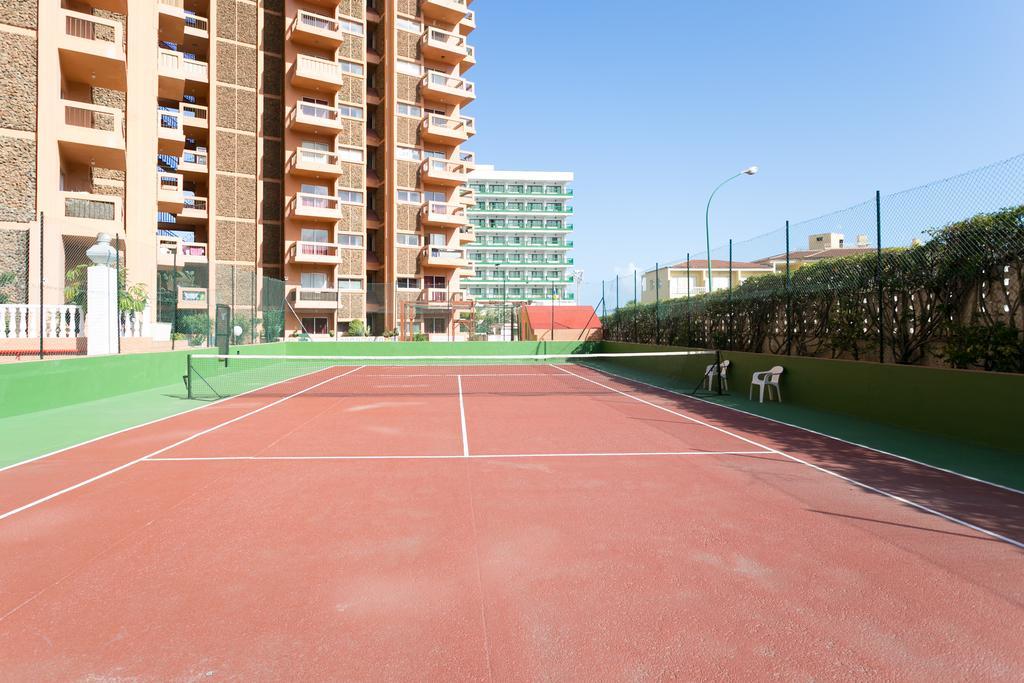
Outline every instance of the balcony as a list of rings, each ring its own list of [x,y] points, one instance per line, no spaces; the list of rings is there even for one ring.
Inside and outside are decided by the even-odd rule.
[[[181,119],[183,127],[198,130],[209,130],[209,112],[208,108],[204,106],[185,103],[181,103],[180,108]]]
[[[341,245],[330,243],[297,241],[289,248],[289,262],[297,264],[309,264],[338,265],[341,261]]]
[[[425,117],[421,125],[421,135],[424,141],[441,144],[452,145],[458,145],[468,140],[475,132],[474,128],[470,126],[465,118],[452,117],[430,114]]]
[[[473,244],[476,240],[476,232],[474,226],[464,226],[459,228],[456,236],[458,241],[463,244]]]
[[[60,229],[65,233],[81,235],[94,238],[98,232],[116,233],[123,230],[123,203],[121,197],[94,194],[85,192],[62,191],[58,194],[63,198],[64,218]]]
[[[444,23],[453,25],[459,22],[466,16],[468,9],[466,0],[421,0],[421,11],[424,17]]]
[[[341,219],[341,205],[337,198],[330,196],[299,192],[295,194],[291,204],[293,218],[335,222]]]
[[[192,310],[207,309],[209,305],[207,288],[189,287],[178,287],[177,309],[182,310]]]
[[[335,18],[300,9],[297,14],[292,26],[290,37],[294,43],[323,49],[335,50],[342,44],[344,36],[341,30],[341,23]]]
[[[190,264],[209,264],[209,252],[207,243],[183,242],[180,238],[168,236],[158,236],[157,253],[157,266],[172,267]]]
[[[180,111],[162,110],[157,110],[158,126],[158,153],[176,157],[180,157],[184,150],[185,142],[185,136],[182,116]]]
[[[61,100],[61,105],[64,111],[63,123],[58,134],[58,142],[61,155],[63,159],[87,166],[94,165],[101,168],[125,170],[125,157],[126,149],[124,123],[124,115],[121,110],[97,105],[66,100]]]
[[[160,98],[180,101],[184,95],[185,78],[184,55],[176,51],[160,48],[158,58],[158,93]]]
[[[471,10],[468,10],[458,27],[460,33],[467,35],[477,28],[477,25],[475,17],[475,12]]]
[[[209,83],[209,63],[199,60],[192,59],[187,57],[183,59],[185,80],[193,82],[207,84]]]
[[[452,204],[437,202],[428,202],[421,211],[423,225],[453,228],[462,227],[468,225],[468,219],[465,206],[461,204]]]
[[[445,268],[453,268],[457,269],[473,267],[466,254],[466,250],[462,248],[428,246],[423,249],[420,256],[421,265],[426,267]]]
[[[456,201],[460,202],[467,206],[473,206],[476,202],[476,191],[467,185],[464,185],[456,190]]]
[[[474,170],[476,166],[476,157],[475,152],[465,151],[459,151],[457,154],[458,161],[467,167],[467,172]]]
[[[464,106],[475,100],[476,96],[474,83],[457,76],[451,76],[437,71],[428,71],[421,81],[421,90],[425,98],[449,104]]]
[[[209,218],[208,205],[208,198],[186,195],[183,199],[183,205],[176,219],[177,224],[203,224],[207,222]]]
[[[159,31],[161,40],[180,45],[184,40],[186,15],[184,5],[184,0],[159,0],[158,4],[159,22]]]
[[[291,82],[293,86],[313,90],[335,93],[343,86],[343,74],[340,65],[336,62],[306,55],[298,55],[292,73]]]
[[[420,173],[422,182],[453,187],[463,185],[467,180],[470,169],[465,163],[443,159],[429,158],[422,162]]]
[[[65,29],[58,42],[61,69],[64,80],[120,91],[126,91],[126,59],[124,43],[124,27],[120,22],[67,9],[59,9],[59,15]]]
[[[292,111],[289,120],[289,127],[292,131],[319,134],[338,134],[344,129],[344,121],[341,117],[339,111],[336,107],[307,102],[298,102],[296,106]]]
[[[182,175],[173,173],[158,172],[157,176],[158,190],[158,209],[162,212],[177,214],[184,208],[185,198],[183,186],[184,180]]]
[[[467,54],[461,63],[461,73],[464,74],[477,63],[475,52],[475,48],[472,46],[467,46]]]
[[[290,159],[289,172],[296,176],[318,178],[338,178],[342,172],[340,159],[337,153],[312,149],[307,149],[299,147]]]
[[[469,48],[465,37],[461,35],[433,27],[428,27],[422,36],[420,42],[421,53],[425,59],[443,62],[449,65],[458,65],[469,55]]]
[[[178,173],[189,179],[194,180],[207,176],[209,172],[209,158],[208,153],[205,149],[195,150],[185,149],[179,159],[177,169]]]
[[[336,309],[339,302],[339,290],[335,289],[313,289],[301,287],[295,290],[294,301],[294,307],[298,310],[315,310]]]

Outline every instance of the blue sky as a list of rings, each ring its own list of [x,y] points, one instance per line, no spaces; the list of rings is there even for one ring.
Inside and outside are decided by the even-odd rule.
[[[888,194],[1024,152],[1024,88],[1020,88],[1022,0],[958,0],[742,1],[652,0],[634,4],[601,0],[475,0],[478,27],[471,39],[478,52],[478,65],[468,75],[478,86],[478,101],[466,112],[477,117],[479,134],[467,147],[477,152],[478,161],[506,169],[569,170],[576,172],[575,257],[590,284],[636,265],[643,266],[701,249],[706,198],[719,181],[753,163],[762,167],[761,175],[735,180],[715,198],[711,246],[748,237],[870,199],[877,188]]]

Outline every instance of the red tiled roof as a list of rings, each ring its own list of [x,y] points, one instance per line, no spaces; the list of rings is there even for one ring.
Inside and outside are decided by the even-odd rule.
[[[732,265],[734,270],[743,269],[755,269],[762,270],[768,268],[764,263],[733,261]],[[706,270],[708,267],[708,260],[691,260],[689,263],[691,270]],[[719,269],[728,270],[730,261],[726,260],[711,259],[711,269]],[[679,262],[666,267],[674,269],[685,269],[687,266],[687,262]]]
[[[532,305],[523,307],[523,312],[533,330],[550,330],[554,319],[554,329],[602,329],[602,324],[593,306],[553,306]]]
[[[835,248],[816,250],[799,250],[790,252],[790,260],[795,260],[814,261],[829,258],[836,258],[840,257],[873,252],[875,247],[845,247],[843,248]],[[761,264],[774,261],[784,261],[786,257],[785,252],[777,255],[765,258],[760,260]]]

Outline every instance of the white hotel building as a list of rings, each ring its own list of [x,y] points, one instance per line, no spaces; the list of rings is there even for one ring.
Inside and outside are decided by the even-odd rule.
[[[461,284],[470,297],[483,304],[506,302],[535,302],[573,304],[575,296],[570,289],[573,282],[573,259],[568,255],[573,246],[571,217],[574,209],[569,205],[574,193],[569,186],[575,176],[567,172],[498,171],[492,166],[479,165],[470,175],[468,183],[476,198],[476,205],[469,208],[469,217],[477,240],[468,247],[469,257],[475,267],[474,277],[464,277]]]

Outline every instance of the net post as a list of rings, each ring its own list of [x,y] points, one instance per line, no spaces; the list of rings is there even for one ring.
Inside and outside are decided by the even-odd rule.
[[[193,373],[192,354],[186,354],[186,369],[185,382],[187,390],[187,396],[189,400],[194,399],[193,382]]]
[[[715,371],[717,376],[718,392],[717,392],[719,396],[723,395],[723,384],[721,372],[722,365],[721,350],[716,351],[716,360]]]

